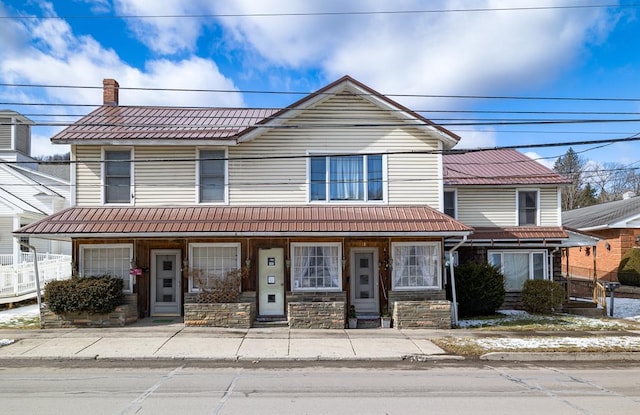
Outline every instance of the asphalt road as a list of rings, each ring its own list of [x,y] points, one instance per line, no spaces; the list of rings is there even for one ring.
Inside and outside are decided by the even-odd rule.
[[[128,367],[124,361],[115,367],[69,367],[63,363],[37,367],[0,367],[0,413],[5,414],[194,414],[375,414],[473,413],[479,414],[640,414],[640,366],[620,365],[614,366],[566,365],[562,366],[513,364],[433,365],[386,367],[351,367],[311,366],[294,368],[252,367],[200,367],[196,364],[150,367]]]

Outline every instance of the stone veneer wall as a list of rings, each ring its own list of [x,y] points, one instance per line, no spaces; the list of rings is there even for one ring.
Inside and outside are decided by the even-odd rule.
[[[198,302],[198,293],[185,293],[184,316],[184,322],[186,326],[201,326],[249,329],[256,317],[256,292],[243,292],[238,303],[204,303]]]
[[[125,303],[116,307],[113,312],[106,314],[91,314],[84,312],[75,312],[60,314],[56,314],[51,311],[45,303],[42,305],[41,314],[41,328],[48,328],[88,327],[122,327],[128,324],[134,323],[138,320],[137,305],[137,294],[125,295]]]
[[[392,315],[394,327],[399,329],[416,328],[429,328],[450,329],[452,324],[451,315],[451,303],[446,300],[430,300],[426,301],[394,301]]]
[[[287,310],[289,325],[292,328],[323,329],[344,329],[346,320],[346,292],[287,292]]]

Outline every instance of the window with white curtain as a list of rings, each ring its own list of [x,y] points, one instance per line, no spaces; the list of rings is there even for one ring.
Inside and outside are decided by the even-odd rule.
[[[326,156],[311,157],[309,163],[310,201],[380,201],[384,200],[383,155],[356,155],[354,156]]]
[[[208,243],[191,243],[189,246],[189,265],[192,271],[189,276],[189,292],[201,292],[200,280],[207,281],[205,279],[218,277],[222,278],[227,272],[239,269],[241,268],[241,255],[240,250],[242,246],[238,243],[218,244]]]
[[[548,279],[547,266],[547,251],[488,251],[488,257],[489,263],[499,267],[504,277],[505,291],[522,291],[525,282],[529,279]]]
[[[295,291],[335,291],[341,289],[342,268],[341,251],[341,247],[340,243],[291,243],[291,254],[292,262],[291,267],[292,289]]]
[[[116,244],[102,245],[92,244],[90,245],[81,245],[79,249],[79,271],[81,276],[88,277],[96,277],[106,275],[123,279],[123,293],[132,293],[133,289],[133,285],[132,276],[130,275],[131,263],[133,256],[133,244]]]
[[[392,262],[393,266],[392,271],[392,290],[409,290],[440,289],[442,285],[441,282],[441,244],[436,242],[401,242],[392,244]]]

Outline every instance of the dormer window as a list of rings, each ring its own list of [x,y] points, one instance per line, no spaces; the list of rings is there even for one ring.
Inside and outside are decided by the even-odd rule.
[[[310,201],[338,202],[343,201],[384,201],[383,155],[356,155],[354,156],[333,156],[311,157],[309,162],[310,192]]]

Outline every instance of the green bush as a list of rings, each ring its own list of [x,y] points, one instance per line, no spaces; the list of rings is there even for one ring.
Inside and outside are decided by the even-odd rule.
[[[565,297],[564,289],[560,283],[547,280],[527,280],[524,285],[522,292],[522,301],[524,309],[528,312],[539,314],[548,314],[560,310]]]
[[[50,310],[56,314],[60,314],[70,312],[87,312],[91,314],[103,314],[112,312],[116,306],[122,304],[123,298],[123,282],[120,278],[108,276],[100,276],[98,277],[74,277],[68,280],[56,281],[51,281],[45,285],[45,300]]]
[[[494,314],[497,309],[501,306],[505,299],[504,278],[498,267],[493,266],[487,263],[469,262],[460,265],[455,269],[456,289],[459,316],[464,317]]]
[[[631,248],[624,254],[618,268],[618,280],[622,285],[626,285],[640,287],[640,249],[635,248]]]

